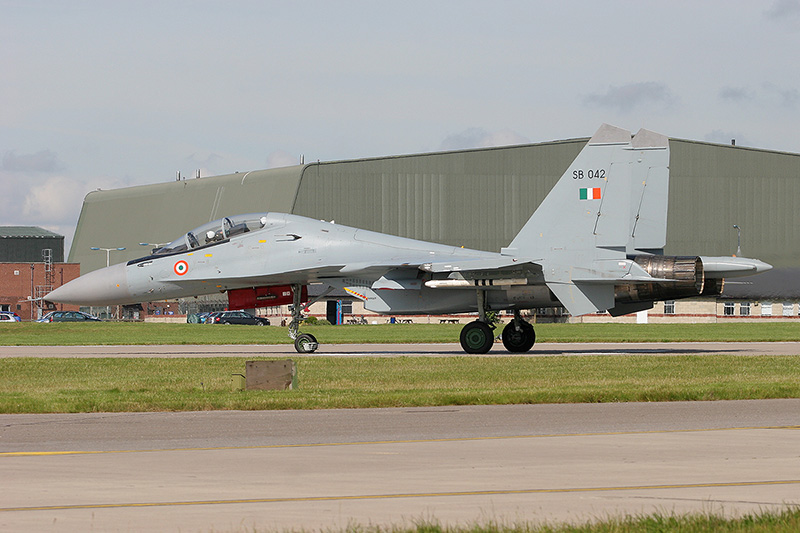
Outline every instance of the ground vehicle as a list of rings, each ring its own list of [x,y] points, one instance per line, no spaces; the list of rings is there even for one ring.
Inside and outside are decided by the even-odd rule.
[[[21,321],[20,317],[15,313],[9,312],[0,312],[0,322],[5,323],[13,323]]]
[[[253,316],[249,313],[242,311],[226,311],[224,312],[217,313],[211,318],[211,323],[216,324],[235,324],[258,325],[270,325],[270,321],[266,318]]]
[[[76,311],[55,311],[48,313],[36,321],[39,322],[48,323],[51,322],[79,322],[100,321],[99,318],[84,312]]]

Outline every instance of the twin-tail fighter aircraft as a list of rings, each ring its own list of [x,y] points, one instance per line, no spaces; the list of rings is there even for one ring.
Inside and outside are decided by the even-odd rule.
[[[521,317],[521,310],[562,306],[573,316],[604,311],[616,316],[652,308],[655,301],[721,294],[725,277],[752,275],[772,268],[760,260],[734,257],[665,256],[669,152],[668,137],[642,129],[633,137],[625,130],[604,124],[592,137],[510,244],[498,253],[468,249],[404,238],[288,214],[262,213],[231,216],[200,226],[147,256],[94,271],[55,289],[45,297],[46,301],[83,305],[131,304],[227,291],[232,310],[292,303],[292,320],[288,330],[298,352],[311,353],[319,347],[315,336],[299,333],[303,309],[337,288],[364,302],[366,310],[391,315],[476,313],[478,318],[464,326],[459,337],[466,353],[488,353],[496,338],[487,311],[511,310],[515,316],[502,330],[502,342],[509,352],[527,352],[535,343],[534,327]],[[320,296],[308,302],[308,284],[328,286]]]

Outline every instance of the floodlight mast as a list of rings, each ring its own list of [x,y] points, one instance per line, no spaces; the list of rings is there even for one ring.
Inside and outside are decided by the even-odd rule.
[[[103,248],[105,247],[90,247],[91,250],[99,251],[101,250],[106,252],[106,256],[107,260],[106,268],[110,266],[110,251],[122,251],[126,249],[125,247]],[[106,317],[110,316],[110,306],[106,306]],[[119,313],[119,306],[117,306],[117,316]]]

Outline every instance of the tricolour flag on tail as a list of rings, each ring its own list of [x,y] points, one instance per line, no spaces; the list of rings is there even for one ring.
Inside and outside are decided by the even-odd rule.
[[[601,199],[601,188],[579,188],[579,196],[580,200],[584,200]]]

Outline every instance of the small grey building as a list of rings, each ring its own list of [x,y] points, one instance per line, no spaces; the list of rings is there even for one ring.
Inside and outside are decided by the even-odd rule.
[[[43,262],[45,258],[42,253],[49,253],[51,262],[59,263],[64,261],[64,237],[39,227],[21,226],[0,226],[0,262],[4,263],[11,262],[15,263],[28,262]]]

